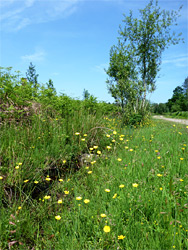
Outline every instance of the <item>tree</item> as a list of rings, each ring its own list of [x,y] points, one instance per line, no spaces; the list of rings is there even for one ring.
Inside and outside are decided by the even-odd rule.
[[[136,76],[134,69],[134,63],[131,56],[130,52],[125,50],[124,45],[124,44],[119,41],[117,46],[113,46],[110,51],[110,63],[109,67],[106,71],[109,77],[106,82],[107,82],[107,87],[112,96],[115,100],[118,105],[121,106],[121,107],[124,112],[124,107],[129,103],[133,107],[138,93],[137,89],[138,85],[135,84]]]
[[[188,111],[188,78],[187,76],[182,86],[184,95],[185,95],[185,111]]]
[[[187,76],[182,86],[183,90],[183,92],[188,102],[188,78]]]
[[[88,100],[90,96],[90,94],[88,90],[84,89],[83,94],[83,98],[84,100]]]
[[[26,77],[28,81],[31,85],[33,88],[33,96],[35,96],[36,97],[39,86],[38,81],[37,79],[39,75],[37,73],[36,75],[36,70],[34,65],[32,63],[31,61],[28,69],[26,73]]]
[[[168,100],[167,105],[169,108],[171,112],[182,111],[187,111],[186,108],[186,101],[185,96],[183,92],[184,91],[182,87],[178,86],[173,90],[173,95],[171,99]]]
[[[54,87],[54,85],[52,79],[48,79],[50,80],[46,83],[48,90],[49,88],[52,92],[56,93],[56,91]]]
[[[181,7],[180,7],[178,11],[171,11],[161,10],[158,5],[158,1],[151,0],[147,6],[143,9],[139,10],[140,14],[140,19],[134,18],[131,10],[129,16],[124,15],[125,19],[123,21],[125,25],[123,29],[120,25],[119,35],[120,34],[118,42],[122,46],[115,47],[113,46],[110,52],[110,64],[108,70],[106,71],[112,81],[117,83],[108,89],[114,98],[114,96],[118,97],[122,100],[123,96],[121,96],[122,91],[118,90],[127,87],[127,83],[130,79],[131,84],[126,91],[131,92],[132,90],[137,91],[137,96],[140,96],[140,100],[142,101],[142,109],[145,106],[147,93],[155,91],[155,83],[157,75],[160,69],[162,52],[172,44],[178,44],[181,39],[181,34],[172,33],[171,27],[178,24],[176,23]],[[115,57],[116,62],[115,67],[113,62]],[[122,85],[122,80],[124,81],[124,85]],[[123,59],[124,63],[120,63]],[[109,84],[109,79],[106,83]],[[134,71],[132,70],[134,66]]]

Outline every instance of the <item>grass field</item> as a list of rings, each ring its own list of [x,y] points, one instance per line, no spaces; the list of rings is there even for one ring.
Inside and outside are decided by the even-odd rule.
[[[52,120],[38,119],[35,123],[24,125],[3,125],[1,131],[0,200],[0,249],[29,249],[36,250],[43,249],[47,250],[80,249],[188,249],[188,127],[163,121],[151,121],[139,128],[131,127],[120,129],[118,120],[106,118],[99,122],[83,120],[82,125],[72,128],[72,134],[67,138],[63,119],[58,118]]]

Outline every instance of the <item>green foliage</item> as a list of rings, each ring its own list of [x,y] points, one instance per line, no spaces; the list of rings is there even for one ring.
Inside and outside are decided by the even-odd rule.
[[[123,111],[130,110],[130,113],[134,112],[138,114],[142,113],[142,116],[147,107],[146,99],[147,93],[153,92],[156,88],[155,84],[155,80],[159,71],[161,63],[161,57],[163,52],[168,46],[178,44],[182,39],[180,38],[181,34],[176,35],[172,30],[172,26],[177,24],[176,23],[177,18],[181,9],[181,6],[178,11],[171,11],[161,10],[158,5],[158,1],[151,0],[145,8],[140,10],[140,19],[134,17],[131,10],[129,16],[124,16],[124,27],[119,30],[120,37],[118,39],[118,45],[111,48],[110,53],[110,63],[109,67],[106,71],[109,77],[107,81],[108,90],[115,99],[116,103],[121,106]]]
[[[171,112],[183,111],[187,111],[188,109],[188,105],[187,92],[185,88],[178,86],[174,89],[172,98],[168,100],[167,105],[168,107]],[[186,84],[186,79],[185,82]]]
[[[84,101],[85,99],[89,99],[90,95],[89,91],[85,89],[84,89],[83,93],[83,97]]]
[[[137,90],[137,86],[134,81],[135,80],[135,76],[134,65],[131,54],[127,51],[125,49],[122,43],[118,42],[118,46],[114,46],[111,48],[110,55],[110,63],[109,67],[106,71],[109,77],[107,81],[107,85],[109,92],[115,100],[117,104],[121,107],[123,111],[127,103],[130,105],[134,106],[135,101],[139,94],[139,91]]]
[[[183,86],[178,86],[173,90],[173,94],[172,98],[169,99],[167,103],[158,103],[160,104],[155,103],[151,105],[151,111],[154,113],[158,114],[171,113],[170,115],[172,116],[176,116],[176,114],[181,114],[185,113],[180,111],[188,111],[188,96],[187,92],[188,86],[188,77],[187,77],[182,85]]]
[[[182,119],[188,119],[188,111],[179,111],[175,112],[167,113],[166,116],[169,117],[177,118]]]
[[[152,104],[151,105],[151,112],[157,114],[163,114],[169,112],[169,109],[166,103],[162,103],[156,104],[158,103],[154,103]]]
[[[146,93],[155,91],[155,79],[159,70],[161,62],[161,56],[163,51],[171,44],[177,44],[180,40],[181,33],[177,35],[171,31],[173,25],[175,25],[180,12],[181,8],[177,11],[171,11],[161,10],[158,5],[158,1],[151,0],[149,4],[145,8],[140,10],[140,19],[133,18],[131,10],[130,15],[125,17],[123,21],[125,23],[125,27],[120,29],[121,39],[127,41],[126,49],[131,51],[133,55],[139,76],[142,79],[141,84],[143,89],[144,99],[146,99]]]
[[[188,78],[187,76],[182,86],[184,95],[185,95],[187,101],[188,103]]]
[[[39,75],[36,72],[35,66],[32,63],[31,61],[28,69],[26,73],[27,80],[29,83],[30,84],[31,84],[33,92],[32,94],[35,98],[38,94],[39,85],[38,83],[38,79],[37,79]]]

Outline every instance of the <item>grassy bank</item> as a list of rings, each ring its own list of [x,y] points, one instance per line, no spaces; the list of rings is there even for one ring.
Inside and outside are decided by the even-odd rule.
[[[84,113],[80,122],[75,116],[76,122],[72,121],[72,131],[67,138],[65,120],[57,117],[51,120],[39,119],[29,125],[4,125],[1,130],[1,161],[0,178],[1,218],[0,249],[127,249],[188,249],[188,206],[187,202],[188,185],[187,167],[188,163],[187,150],[188,140],[188,129],[184,126],[158,121],[151,122],[140,128],[128,127],[120,129],[118,120],[90,116],[84,117]]]
[[[164,113],[164,116],[168,118],[183,119],[188,119],[188,111],[178,111],[180,112],[168,113]]]

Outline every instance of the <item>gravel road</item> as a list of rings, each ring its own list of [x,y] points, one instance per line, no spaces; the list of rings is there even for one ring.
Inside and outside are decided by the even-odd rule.
[[[171,118],[167,118],[163,116],[153,116],[153,118],[157,119],[161,119],[173,122],[182,123],[180,124],[188,125],[188,120],[184,119],[177,119]]]

